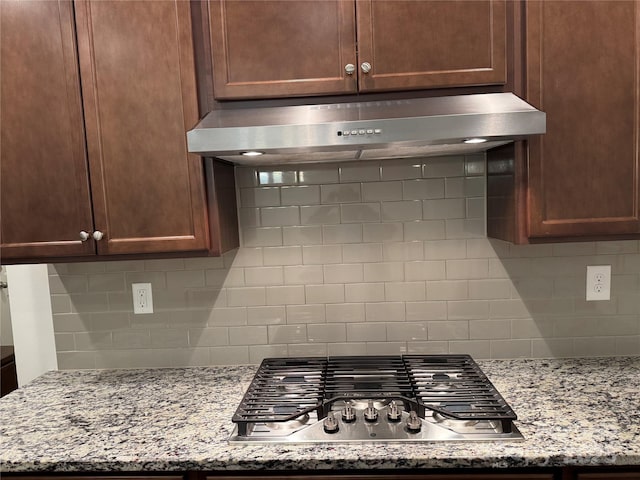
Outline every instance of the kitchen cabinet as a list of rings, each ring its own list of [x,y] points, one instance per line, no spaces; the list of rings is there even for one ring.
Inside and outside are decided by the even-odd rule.
[[[95,243],[81,241],[79,235],[82,230],[93,231],[91,200],[84,142],[84,128],[72,4],[66,1],[40,1],[26,2],[10,0],[0,2],[1,98],[2,123],[1,128],[0,190],[1,256],[3,263],[12,258],[38,256],[79,256],[95,254]]]
[[[226,472],[211,472],[207,474],[195,471],[187,472],[185,476],[178,476],[174,474],[147,474],[143,473],[134,475],[102,474],[76,476],[55,474],[43,475],[32,474],[26,475],[2,475],[9,480],[65,480],[69,479],[80,480],[96,480],[100,479],[121,480],[183,480],[185,477],[190,480],[309,480],[387,480],[391,479],[410,480],[547,480],[576,478],[576,480],[639,480],[640,472],[632,467],[626,467],[609,469],[603,474],[603,469],[597,467],[584,469],[575,475],[573,467],[560,468],[532,469],[534,473],[499,471],[487,472],[485,468],[482,472],[475,472],[471,470],[453,469],[450,473],[444,472],[426,474],[422,473],[393,473],[385,471],[376,473],[370,473],[366,470],[362,470],[355,473],[345,471],[332,474],[296,472],[291,473],[265,472],[240,472],[231,476]]]
[[[507,6],[503,0],[483,1],[400,1],[346,0],[297,1],[256,1],[210,0],[208,6],[210,49],[213,73],[213,92],[216,99],[239,99],[319,95],[485,85],[501,85],[507,82]]]
[[[526,33],[526,100],[547,113],[547,134],[528,140],[528,148],[521,144],[501,148],[488,154],[488,235],[519,243],[568,239],[611,238],[640,238],[640,77],[638,69],[640,62],[640,1],[616,2],[603,1],[581,2],[547,1],[525,3]]]
[[[627,472],[619,473],[621,472],[591,473],[578,473],[575,478],[578,480],[640,480],[640,470],[635,472]]]
[[[39,475],[35,474],[26,476],[20,475],[13,476],[8,474],[2,476],[8,478],[26,480],[42,480],[46,479],[69,480],[96,480],[100,479],[119,480],[184,480],[185,476],[179,476],[174,473],[170,475],[160,474],[142,474],[125,475],[113,474],[95,473],[97,474],[82,475],[80,476],[72,474],[65,475],[63,474]]]
[[[468,473],[456,473],[452,474],[448,473],[438,474],[384,474],[386,473],[373,474],[365,473],[356,475],[352,474],[344,474],[322,475],[324,474],[302,475],[272,474],[258,476],[207,476],[205,480],[254,480],[258,478],[266,480],[306,480],[310,479],[317,480],[388,480],[392,479],[401,480],[554,480],[553,474],[530,474],[508,473],[495,473],[487,474],[470,472]]]
[[[212,250],[215,254],[230,246],[218,237],[209,239],[211,231],[220,233],[219,221],[235,215],[235,198],[222,206],[213,190],[206,193],[203,159],[187,153],[185,132],[199,119],[190,10],[188,2],[144,2],[78,1],[73,4],[62,0],[25,2],[15,1],[2,2],[2,70],[9,73],[2,76],[2,262],[48,258],[91,257],[96,255],[147,254]],[[216,170],[228,172],[230,168],[220,164]],[[217,179],[209,177],[210,187],[215,187]]]
[[[0,397],[5,395],[18,388],[17,377],[17,373],[15,361],[14,346],[1,346],[0,349]]]

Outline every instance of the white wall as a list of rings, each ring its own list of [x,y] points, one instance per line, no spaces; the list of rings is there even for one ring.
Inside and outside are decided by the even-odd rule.
[[[18,382],[20,386],[24,385],[49,370],[57,370],[57,362],[53,328],[50,292],[47,265],[12,265],[6,267],[9,286],[9,297]]]

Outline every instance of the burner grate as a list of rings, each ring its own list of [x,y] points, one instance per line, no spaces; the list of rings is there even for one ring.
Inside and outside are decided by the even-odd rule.
[[[327,375],[324,387],[326,401],[337,398],[347,399],[352,398],[384,398],[401,396],[412,397],[412,387],[406,372],[402,357],[382,356],[347,356],[345,357],[329,357]]]
[[[246,435],[248,423],[267,422],[284,422],[294,419],[319,408],[324,397],[323,387],[327,363],[326,359],[313,357],[300,359],[270,358],[263,361],[231,420],[238,424],[241,435]]]
[[[501,422],[503,431],[510,432],[512,423],[517,417],[503,398],[469,355],[405,355],[401,356],[371,356],[313,357],[297,359],[281,358],[268,358],[263,361],[232,419],[238,425],[239,435],[246,435],[249,424],[262,423],[286,422],[315,411],[318,419],[324,418],[331,409],[331,405],[338,400],[377,399],[398,399],[424,419],[426,409],[456,420],[493,420]]]
[[[511,432],[511,422],[517,418],[514,412],[482,371],[470,355],[452,355],[434,356],[408,355],[403,357],[407,367],[408,376],[411,380],[417,401],[428,409],[451,418],[461,420],[500,420],[505,432]]]

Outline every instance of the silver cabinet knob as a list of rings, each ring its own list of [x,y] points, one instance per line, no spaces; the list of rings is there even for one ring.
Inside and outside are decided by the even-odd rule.
[[[346,65],[345,66],[345,71],[347,75],[353,75],[354,72],[355,74],[356,69],[355,65],[354,65],[350,63]]]
[[[87,241],[90,238],[90,234],[89,233],[85,231],[81,231],[79,234],[80,240],[83,242]]]
[[[364,74],[365,72],[365,74],[370,72],[372,68],[371,64],[367,62],[363,62],[361,65],[361,69]]]
[[[104,235],[102,235],[104,234],[100,231],[97,230],[93,232],[93,236],[92,234],[94,240],[98,241],[102,239]]]

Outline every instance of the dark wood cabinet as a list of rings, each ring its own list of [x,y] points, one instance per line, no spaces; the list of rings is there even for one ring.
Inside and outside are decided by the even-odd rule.
[[[358,63],[368,62],[372,68],[367,74],[360,68],[358,74],[359,91],[364,92],[390,90],[406,90],[441,87],[503,84],[507,82],[506,49],[506,4],[502,1],[457,1],[426,0],[392,1],[363,0],[356,2],[358,46]]]
[[[345,64],[356,64],[355,29],[355,2],[342,0],[294,1],[245,1],[221,0],[209,2],[210,34],[215,97],[220,99],[274,97],[344,93],[355,93],[357,75],[348,75],[345,71]]]
[[[576,480],[640,480],[640,470],[633,472],[634,471],[624,472],[610,472],[588,473],[580,472],[575,475]]]
[[[220,238],[210,238],[209,216],[214,222],[235,217],[235,197],[225,204],[208,202],[206,190],[204,160],[187,152],[186,133],[199,119],[190,8],[188,1],[145,2],[83,1],[2,2],[2,81],[2,262],[102,255],[150,254],[198,251],[220,253],[223,249]],[[237,226],[235,232],[212,231],[231,238],[223,248],[237,247]],[[217,179],[209,178],[209,188],[215,188]],[[81,241],[81,231],[89,234],[87,241]]]
[[[67,474],[36,474],[26,475],[16,474],[18,475],[3,474],[4,478],[15,480],[17,479],[26,480],[106,480],[104,479],[113,480],[184,480],[185,476],[176,475],[175,473],[169,474],[165,474],[161,472],[156,474],[143,472],[137,473],[131,474],[105,473],[85,474],[79,476],[73,473]]]
[[[488,154],[488,232],[491,236],[521,243],[558,239],[605,238],[609,236],[637,237],[640,232],[640,69],[640,34],[640,2],[634,1],[547,1],[525,3],[526,33],[526,100],[547,113],[547,134],[528,141],[528,149],[518,146],[506,147]]]
[[[14,346],[0,346],[0,397],[4,396],[18,388],[17,375],[14,350]]]
[[[636,467],[585,467],[577,470],[573,467],[560,467],[554,468],[502,469],[465,469],[453,468],[448,470],[440,470],[436,473],[419,473],[415,470],[391,472],[387,470],[375,473],[368,470],[362,470],[355,472],[338,470],[330,475],[319,471],[311,472],[300,471],[294,472],[262,471],[239,471],[230,475],[228,471],[213,472],[189,471],[183,476],[167,473],[148,473],[124,474],[110,473],[74,475],[54,474],[7,474],[2,476],[9,480],[65,480],[69,479],[82,480],[97,480],[101,479],[122,480],[180,480],[185,478],[189,480],[350,480],[388,480],[392,479],[407,480],[556,480],[560,479],[591,480],[639,480],[640,474]]]
[[[409,1],[335,0],[309,2],[304,0],[282,1],[256,1],[210,0],[208,9],[214,97],[218,99],[238,99],[338,94],[460,86],[501,85],[507,82],[507,9],[504,0]]]
[[[1,94],[1,126],[0,191],[2,259],[30,257],[95,255],[94,242],[82,242],[78,233],[83,230],[92,232],[93,222],[85,144],[83,117],[72,5],[69,1],[32,1],[9,0],[0,2]]]
[[[513,473],[489,473],[491,474],[467,472],[469,473],[416,474],[408,474],[398,473],[394,474],[384,473],[375,474],[371,473],[353,474],[334,474],[330,475],[316,474],[304,474],[300,475],[294,474],[277,474],[273,473],[257,476],[207,476],[204,480],[254,480],[258,479],[267,480],[379,480],[491,480],[554,480],[554,475],[550,473],[537,474]]]
[[[206,206],[202,158],[187,153],[185,132],[195,124],[199,117],[198,111],[189,3],[180,1],[148,2],[79,1],[75,3],[79,54],[94,213],[95,229],[103,233],[105,238],[96,242],[99,254],[113,254],[200,250],[207,250]]]

